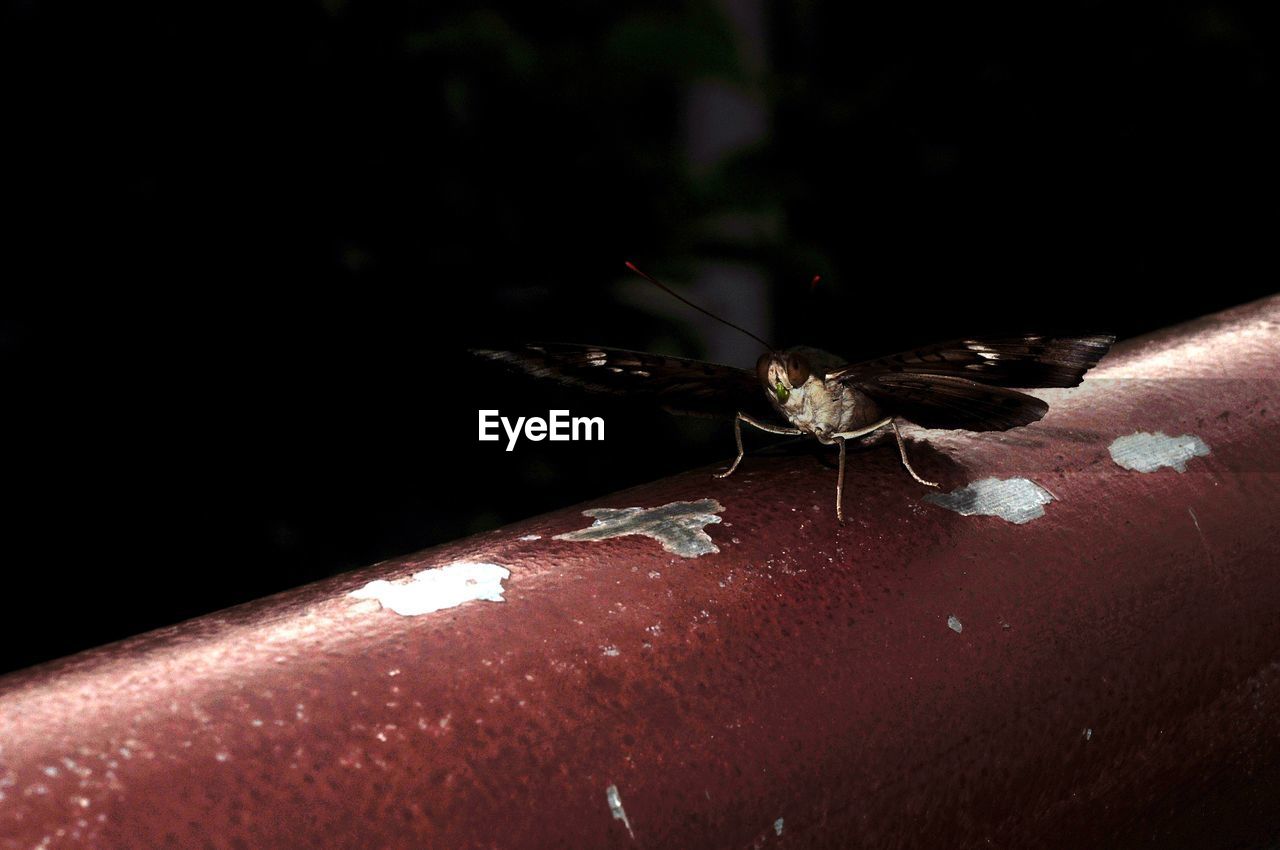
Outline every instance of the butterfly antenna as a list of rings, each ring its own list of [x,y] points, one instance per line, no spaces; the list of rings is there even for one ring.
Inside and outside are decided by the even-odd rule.
[[[694,303],[639,269],[632,262],[628,261],[625,264],[627,268],[647,281],[685,304],[717,321],[742,333],[758,342],[771,351],[775,351],[775,348],[755,334],[736,324],[725,319]]]

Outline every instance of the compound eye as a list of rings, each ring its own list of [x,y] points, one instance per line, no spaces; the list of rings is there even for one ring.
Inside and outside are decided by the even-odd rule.
[[[791,354],[787,356],[786,365],[788,379],[792,387],[800,387],[807,381],[811,374],[811,370],[807,361],[803,356],[796,354]]]
[[[769,351],[759,357],[756,366],[757,375],[761,385],[767,388],[770,388],[769,373],[769,368],[772,362],[772,355]]]

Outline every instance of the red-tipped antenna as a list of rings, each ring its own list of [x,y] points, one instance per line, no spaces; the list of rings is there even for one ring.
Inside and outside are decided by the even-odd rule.
[[[776,350],[769,343],[744,328],[717,315],[692,302],[636,267],[632,262],[626,260],[625,264],[628,269],[673,297],[709,317],[746,335],[764,346],[771,351]]]

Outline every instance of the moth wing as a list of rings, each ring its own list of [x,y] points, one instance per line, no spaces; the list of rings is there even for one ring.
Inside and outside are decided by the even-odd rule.
[[[988,386],[1033,388],[1078,386],[1085,374],[1108,352],[1116,337],[1109,335],[1058,335],[1025,334],[1018,336],[968,338],[925,347],[859,363],[846,365],[827,374],[828,379],[860,384],[886,374],[908,373],[915,376],[949,376]]]
[[[982,431],[1002,431],[1032,423],[1042,418],[1050,406],[1041,399],[1007,388],[983,384],[954,376],[900,372],[875,375],[852,385],[875,399],[888,414],[899,416],[924,428]]]
[[[473,354],[508,366],[537,378],[548,379],[589,392],[621,396],[656,404],[672,414],[732,418],[739,412],[768,420],[779,421],[779,416],[767,400],[754,372],[691,359],[578,344],[541,343],[528,345],[514,350],[472,350]]]

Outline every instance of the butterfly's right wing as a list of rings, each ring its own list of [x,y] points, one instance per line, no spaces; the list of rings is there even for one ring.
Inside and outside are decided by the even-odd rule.
[[[768,402],[755,374],[747,370],[689,359],[586,345],[541,342],[512,350],[472,350],[476,355],[508,365],[534,377],[544,378],[591,392],[609,394],[652,403],[672,413],[688,415],[733,418],[739,411],[769,421],[780,421],[780,417]]]

